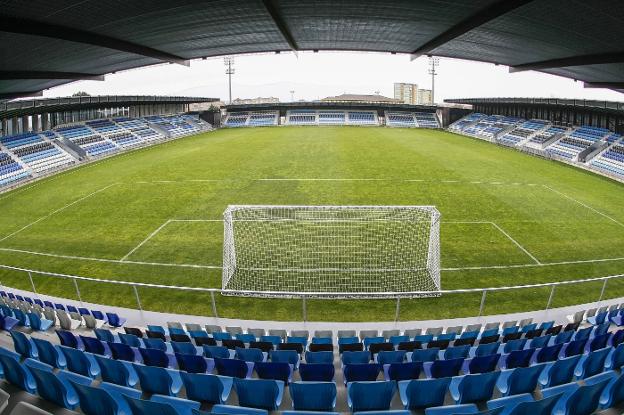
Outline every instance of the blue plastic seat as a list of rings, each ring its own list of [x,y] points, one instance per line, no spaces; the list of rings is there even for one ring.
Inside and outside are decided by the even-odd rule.
[[[112,357],[116,360],[122,360],[130,362],[134,362],[137,360],[135,353],[131,347],[126,344],[122,343],[115,343],[109,342],[108,345],[112,353]]]
[[[432,334],[422,334],[414,337],[413,340],[422,343],[428,343],[432,341],[433,341],[434,337]]]
[[[398,363],[404,363],[406,356],[406,352],[401,350],[397,351],[380,351],[377,355],[377,363],[381,365],[387,364]]]
[[[169,367],[169,357],[164,351],[156,349],[151,349],[139,348],[139,351],[142,357],[144,364],[148,366],[154,366],[158,367],[165,368]]]
[[[306,363],[324,363],[329,364],[333,363],[334,355],[333,357],[333,352],[328,351],[312,352],[305,352],[305,359]]]
[[[520,367],[513,369],[507,369],[500,372],[500,375],[497,381],[497,387],[503,396],[514,395],[526,393],[531,393],[536,389],[539,377],[547,363],[538,364],[528,367]]]
[[[268,415],[268,411],[264,409],[250,408],[243,407],[236,405],[214,405],[211,409],[210,414],[215,415]],[[197,411],[193,415],[206,415],[206,413]]]
[[[333,411],[336,405],[336,399],[337,393],[336,384],[332,382],[292,382],[289,387],[289,392],[291,397],[294,411]]]
[[[575,375],[577,379],[582,379],[593,376],[602,372],[605,366],[605,362],[608,356],[612,352],[611,348],[604,348],[589,353],[589,354],[582,356],[580,362],[576,368]]]
[[[282,338],[280,336],[272,335],[265,335],[260,337],[260,340],[265,342],[269,342],[275,345],[277,345],[281,343],[282,342]]]
[[[106,313],[107,321],[107,323],[111,326],[116,328],[121,327],[125,324],[126,320],[127,319],[119,317],[116,313]]]
[[[172,407],[177,415],[193,415],[199,411],[200,404],[194,401],[181,398],[162,395],[153,395],[149,402],[167,406]],[[155,410],[158,408],[155,407],[151,406],[148,411],[144,415],[153,415]]]
[[[227,359],[230,357],[230,353],[228,349],[226,347],[220,346],[214,346],[204,345],[202,347],[204,351],[204,355],[207,357],[212,358],[216,358]]]
[[[490,355],[498,353],[498,351],[500,347],[500,343],[496,342],[493,343],[481,344],[477,346],[474,350],[474,356],[483,356]],[[513,342],[509,342],[504,346],[506,346]]]
[[[307,347],[308,343],[308,339],[307,337],[297,336],[287,336],[286,343],[297,343],[302,344],[304,349]]]
[[[463,365],[464,359],[460,358],[459,359],[439,360],[433,362],[429,370],[431,376],[429,377],[435,378],[450,377],[457,376]]]
[[[444,352],[444,359],[450,359],[467,358],[470,350],[470,346],[468,345],[463,345],[465,346],[448,347]]]
[[[107,357],[108,353],[102,342],[96,338],[85,336],[79,336],[85,348],[85,351],[90,353],[99,355]]]
[[[35,345],[28,336],[23,333],[16,330],[12,330],[10,334],[12,338],[15,352],[19,354],[23,358],[38,358],[38,352]]]
[[[14,316],[19,322],[18,325],[20,326],[27,327],[31,326],[28,318],[24,312],[19,309],[13,307],[12,311]]]
[[[524,349],[527,342],[527,339],[514,339],[516,340],[511,340],[505,343],[503,347],[503,352],[505,353],[509,353],[516,350],[522,350]]]
[[[438,360],[439,354],[439,349],[435,348],[430,349],[417,349],[412,351],[411,360],[414,362],[418,361],[421,362],[432,362]]]
[[[97,377],[100,373],[100,369],[95,360],[94,355],[86,353],[80,350],[64,346],[60,346],[60,348],[65,357],[67,364],[67,370],[85,376],[93,378]]]
[[[302,363],[299,367],[299,374],[302,380],[303,381],[307,381],[328,382],[333,381],[335,373],[335,369],[333,363],[324,364],[320,363],[306,364]]]
[[[399,393],[405,409],[416,410],[443,405],[447,390],[452,378],[441,378],[439,379],[430,379],[406,380],[398,382]]]
[[[479,331],[477,330],[474,330],[470,331],[465,331],[460,335],[460,339],[477,339],[479,335]]]
[[[11,316],[0,316],[0,330],[9,331],[13,330],[15,326],[17,326],[19,322],[20,321],[16,319]]]
[[[227,359],[215,358],[215,366],[218,374],[224,376],[228,376],[236,378],[246,378],[249,373],[249,369],[248,365],[244,361],[236,359]]]
[[[490,329],[484,330],[481,334],[480,338],[482,338],[494,336],[498,334],[499,332],[499,328],[492,328]]]
[[[122,343],[132,347],[138,348],[142,347],[141,340],[136,336],[132,334],[120,333],[118,335],[121,342]]]
[[[425,415],[449,415],[472,414],[479,414],[478,408],[473,404],[463,404],[461,405],[453,405],[437,407],[427,408],[425,411]]]
[[[35,338],[31,338],[37,349],[40,361],[47,364],[60,369],[64,369],[67,365],[65,357],[61,351],[57,347],[47,340]]]
[[[166,331],[164,327],[159,325],[147,325],[147,330],[154,332],[157,332],[162,334],[166,334]]]
[[[369,381],[375,381],[379,375],[381,368],[379,364],[372,364],[364,363],[362,364],[348,364],[344,366],[343,371],[344,379],[345,383],[353,382],[358,381],[358,382]]]
[[[601,395],[603,391],[609,382],[608,378],[591,385],[586,385],[580,386],[577,384],[573,384],[557,386],[542,390],[542,396],[548,397],[561,391],[565,394],[558,400],[553,410],[553,414],[572,415],[589,415],[598,409]]]
[[[272,362],[281,363],[287,363],[293,366],[294,371],[298,369],[300,357],[296,351],[292,350],[273,350],[268,353]],[[310,353],[329,353],[332,357],[332,363],[333,361],[333,352],[306,352],[306,357]]]
[[[348,405],[352,412],[373,411],[381,411],[388,410],[396,390],[395,382],[391,381],[369,382],[357,382],[347,383],[347,393]]]
[[[230,340],[232,337],[230,333],[226,332],[213,332],[212,335],[215,340],[219,341],[226,340]]]
[[[5,380],[6,380],[13,385],[27,392],[34,394],[37,386],[33,377],[29,369],[25,366],[19,363],[17,359],[6,354],[0,354],[0,365],[1,365]]]
[[[99,387],[95,387],[81,384],[70,380],[71,383],[79,399],[81,411],[87,415],[129,415],[132,413],[126,401],[121,397],[121,393],[111,392],[106,383],[102,383]],[[124,393],[136,398],[141,397],[141,392],[133,389],[119,387]]]
[[[235,357],[240,360],[248,362],[265,362],[265,356],[262,350],[254,348],[249,348],[249,349],[237,347],[235,353]]]
[[[333,344],[333,339],[330,337],[316,337],[316,336],[312,338],[311,343],[312,344],[322,344],[329,345]]]
[[[388,341],[396,347],[401,343],[404,342],[409,342],[410,340],[409,336],[404,335],[400,335],[396,336],[391,336]]]
[[[571,341],[573,336],[575,332],[570,330],[571,331],[565,331],[561,332],[555,336],[555,338],[553,342],[553,344],[558,344],[567,343]]]
[[[567,344],[565,348],[564,353],[565,357],[571,357],[569,356],[579,355],[583,354],[587,340],[588,339],[581,339],[579,340],[575,340],[568,343]]]
[[[167,351],[167,345],[163,339],[159,338],[151,338],[147,337],[149,338],[144,338],[142,339],[144,346],[144,348],[149,349],[154,349],[159,350],[165,352]],[[170,343],[173,345],[174,341]],[[190,344],[188,343],[182,343],[185,344]]]
[[[202,374],[211,372],[215,365],[209,365],[207,360],[202,356],[197,355],[185,354],[176,353],[175,355],[178,365],[180,369],[189,373],[197,373]]]
[[[471,359],[470,360],[467,366],[468,372],[472,374],[491,372],[495,370],[497,366],[500,359],[501,354],[493,354],[495,355],[483,356],[477,356]]]
[[[128,387],[134,387],[138,381],[138,377],[134,369],[130,363],[122,360],[116,360],[101,356],[96,355],[95,359],[101,371],[100,375],[101,375],[103,381],[110,383]]]
[[[436,338],[436,340],[441,341],[452,341],[456,339],[457,337],[457,333],[452,332],[454,333],[449,333],[439,334]]]
[[[453,378],[449,386],[449,389],[451,396],[457,404],[473,403],[490,399],[492,397],[494,388],[501,372],[490,372],[486,373],[470,374]]]
[[[624,364],[624,343],[617,345],[610,355],[605,363],[605,368],[610,369],[620,369]]]
[[[608,342],[611,336],[611,333],[606,333],[604,334],[598,335],[591,340],[589,346],[589,350],[590,352],[604,348],[608,346]]]
[[[215,375],[205,374],[198,374],[181,372],[180,375],[185,388],[187,398],[193,400],[204,403],[215,404],[222,404],[226,402],[230,394],[233,384],[233,378]]]
[[[54,323],[53,321],[41,318],[37,313],[28,313],[27,316],[30,322],[30,326],[33,330],[38,331],[47,331]]]
[[[542,336],[536,337],[532,339],[531,340],[528,347],[531,348],[539,349],[548,346],[550,340],[552,336],[550,335],[546,335]]]
[[[113,333],[109,330],[108,329],[96,328],[94,331],[96,338],[100,340],[108,343],[109,342],[114,342],[115,340]]]
[[[502,409],[501,415],[551,415],[554,407],[563,394],[554,395],[540,400],[534,401],[532,396],[528,393],[525,393],[491,400],[487,402],[487,407],[490,409]]]
[[[240,406],[269,410],[270,411],[277,410],[281,402],[283,395],[284,383],[277,380],[253,379],[246,379],[234,378],[234,385]]]
[[[423,362],[406,362],[404,363],[392,363],[384,366],[384,375],[386,380],[390,380],[399,381],[405,380],[418,379],[423,369]]]
[[[370,352],[365,350],[366,351],[347,351],[343,352],[341,356],[341,360],[343,365],[352,364],[362,364],[369,363],[371,358]]]
[[[578,340],[589,339],[589,338],[591,334],[594,329],[593,327],[588,327],[586,328],[577,330],[574,336],[574,340]]]
[[[198,353],[197,349],[192,343],[182,342],[171,342],[171,343],[174,353],[178,354],[189,355],[197,355]]]
[[[255,342],[256,341],[256,337],[252,334],[246,333],[240,333],[235,335],[235,338],[244,342],[245,343]]]
[[[523,350],[518,350],[510,352],[509,354],[505,356],[504,363],[502,364],[505,368],[510,369],[518,367],[527,367],[530,365],[532,356],[535,352],[535,349],[525,349]]]
[[[192,415],[192,410],[183,414],[179,412],[172,406],[168,404],[133,398],[127,396],[123,396],[128,405],[133,415],[155,415],[153,414],[161,415]],[[200,409],[198,404],[196,409]]]
[[[292,369],[290,364],[285,362],[256,362],[254,365],[254,369],[258,375],[259,379],[267,379],[280,380],[286,384],[290,383],[292,373]]]
[[[537,350],[535,359],[537,363],[550,362],[557,360],[561,351],[563,344],[556,344],[558,345],[548,346],[541,349]]]
[[[180,391],[182,384],[179,372],[172,370],[154,366],[149,366],[137,364],[132,365],[137,374],[142,392],[149,393],[174,396]]]
[[[71,410],[75,408],[79,402],[79,398],[73,386],[69,381],[70,378],[76,383],[86,385],[90,385],[92,381],[90,378],[77,375],[62,371],[57,376],[52,371],[51,365],[48,370],[37,367],[29,367],[37,386],[37,393],[43,398],[58,405]]]
[[[570,382],[573,378],[575,369],[581,357],[577,355],[555,361],[554,363],[548,363],[539,377],[539,383],[543,388],[547,388],[564,384]]]

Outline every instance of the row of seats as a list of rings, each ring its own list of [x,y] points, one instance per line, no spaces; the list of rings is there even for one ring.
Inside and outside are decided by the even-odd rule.
[[[32,176],[28,170],[27,170],[12,157],[8,153],[0,152],[0,187],[11,185],[28,178]]]

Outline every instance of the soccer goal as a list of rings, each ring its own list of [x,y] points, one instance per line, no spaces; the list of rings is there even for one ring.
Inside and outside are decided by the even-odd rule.
[[[222,287],[224,294],[274,297],[283,296],[294,296],[298,293],[310,293],[309,296],[329,297],[389,297],[396,293],[415,292],[414,297],[437,295],[440,288],[440,212],[433,206],[287,206],[233,205],[224,211],[224,231]]]

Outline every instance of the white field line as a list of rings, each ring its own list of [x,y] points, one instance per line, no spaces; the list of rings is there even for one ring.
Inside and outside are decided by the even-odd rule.
[[[111,263],[120,263],[129,264],[146,265],[172,267],[193,268],[218,269],[222,269],[222,266],[210,265],[184,264],[178,264],[154,262],[148,262],[127,260],[123,261],[119,260],[102,258],[77,256],[56,254],[32,251],[9,248],[0,248],[0,251],[9,252],[21,253],[39,256],[52,257],[56,258],[71,259],[89,261]]]
[[[493,222],[489,222],[504,235],[528,256],[538,265],[541,265],[541,262],[533,255],[518,242],[513,238],[504,230],[498,225]]]
[[[244,181],[279,182],[293,182],[300,181],[323,182],[376,182],[380,181],[393,182],[408,182],[431,183],[454,184],[492,185],[525,186],[537,186],[540,184],[532,183],[509,182],[495,181],[465,181],[449,179],[438,180],[422,179],[406,179],[384,178],[250,178],[246,179],[196,179],[174,180],[163,180],[141,181],[129,182],[136,184],[178,184],[198,182],[221,182]]]
[[[34,225],[45,219],[49,218],[55,214],[60,212],[96,194],[106,190],[111,187],[120,183],[114,183],[95,191],[72,202],[62,207],[57,209],[46,215],[41,217],[38,219],[9,234],[3,237],[0,241],[1,242],[13,236]]]
[[[172,221],[171,220],[167,220],[141,242],[120,259],[120,262],[123,262],[131,255],[142,246],[147,242],[159,232],[168,224]]]
[[[547,189],[561,196],[582,206],[604,217],[622,227],[624,227],[624,223],[620,222],[612,217],[584,203],[565,194],[546,185],[542,185]]]

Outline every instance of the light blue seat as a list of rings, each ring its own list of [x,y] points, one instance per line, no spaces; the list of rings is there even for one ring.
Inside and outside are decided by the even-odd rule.
[[[96,355],[95,359],[101,371],[102,381],[128,387],[134,387],[138,382],[138,376],[131,363],[126,361],[116,360]]]
[[[282,401],[284,386],[284,382],[277,380],[255,379],[246,379],[234,378],[234,388],[238,397],[240,407],[241,406],[268,410],[270,411],[277,410]]]
[[[452,378],[441,378],[439,379],[421,379],[398,381],[399,394],[405,409],[416,410],[443,405],[447,390]]]
[[[174,407],[166,403],[154,402],[146,400],[132,398],[127,396],[123,396],[129,407],[133,415],[181,415],[183,414],[178,413]],[[191,415],[192,415],[192,408],[191,411],[183,415]]]
[[[38,358],[38,352],[35,345],[28,336],[23,333],[16,330],[12,330],[10,334],[12,338],[15,352],[19,354],[23,358]]]
[[[52,371],[53,367],[49,366],[48,368],[44,369],[37,367],[29,367],[37,386],[37,391],[38,395],[47,400],[70,410],[75,408],[79,402],[78,396],[73,386],[69,381],[70,378],[73,382],[85,385],[91,385],[92,379],[84,376],[73,374],[69,372],[61,371],[56,376]]]
[[[354,364],[361,364],[370,363],[371,355],[369,351],[344,351],[341,356],[341,360],[343,365]]]
[[[0,365],[1,365],[5,380],[6,380],[13,385],[27,392],[34,394],[37,386],[33,377],[29,369],[23,365],[19,363],[18,359],[3,353],[0,356]]]
[[[237,347],[235,353],[235,357],[240,360],[248,362],[263,362],[266,360],[266,356],[261,349],[251,348],[243,348]]]
[[[615,347],[612,351],[608,357],[605,363],[605,369],[620,369],[624,364],[624,342]]]
[[[478,414],[478,408],[473,404],[463,404],[461,405],[451,405],[447,406],[433,407],[425,409],[425,415],[445,415],[468,414]]]
[[[180,377],[180,372],[173,370],[155,366],[149,366],[137,364],[136,363],[132,365],[137,374],[143,392],[157,394],[175,396],[180,390],[182,385],[182,381]]]
[[[578,364],[574,373],[577,379],[582,379],[593,376],[602,372],[605,366],[606,359],[611,352],[611,348],[603,348],[582,356]]]
[[[57,346],[54,345],[50,342],[44,339],[32,338],[32,340],[36,346],[39,356],[39,360],[56,368],[63,369],[66,367],[67,363],[64,355]]]
[[[226,402],[230,394],[233,384],[233,378],[223,376],[207,374],[197,374],[181,372],[180,375],[185,388],[187,398],[195,401],[213,404],[222,404]]]
[[[337,391],[335,382],[294,382],[289,385],[289,390],[294,410],[299,411],[330,411],[335,410]]]
[[[452,398],[455,400],[456,404],[460,404],[471,403],[488,400],[492,397],[493,391],[500,373],[501,372],[489,372],[487,373],[473,374],[456,377],[453,378],[449,386],[449,390]]]
[[[329,364],[333,363],[334,357],[333,352],[329,351],[325,351],[313,352],[307,351],[305,354],[305,359],[306,363],[313,363],[311,364],[320,363],[324,363]]]
[[[104,382],[99,387],[95,387],[74,382],[70,380],[79,399],[79,404],[82,412],[88,415],[133,415],[126,401],[122,398],[120,393],[110,392]],[[127,393],[136,398],[141,397],[141,392],[130,388],[125,388]]]
[[[380,351],[377,355],[376,359],[378,363],[382,365],[396,363],[401,363],[405,361],[406,355],[406,351],[400,350],[398,351]]]
[[[391,381],[373,381],[369,382],[353,382],[347,384],[347,395],[348,405],[352,412],[369,411],[377,411],[388,410],[396,390],[395,382]]]
[[[53,326],[54,322],[50,320],[42,318],[36,313],[28,313],[27,316],[30,322],[30,326],[33,330],[38,331],[46,331]]]
[[[542,394],[545,398],[562,391],[564,394],[558,401],[553,410],[553,414],[570,415],[591,415],[599,406],[601,394],[609,382],[609,379],[603,379],[602,381],[589,385],[580,386],[577,384],[571,384],[556,386],[551,388],[543,389]]]
[[[547,363],[538,380],[542,388],[548,388],[559,385],[565,384],[571,381],[574,375],[575,369],[581,357],[577,355],[566,358],[564,358],[552,363]]]
[[[539,377],[543,370],[547,364],[543,363],[524,368],[522,367],[511,369],[502,370],[497,381],[497,387],[503,396],[516,395],[526,393],[531,393],[536,389]]]
[[[248,408],[239,406],[231,405],[216,405],[212,407],[210,414],[215,415],[268,415],[268,411],[263,409],[252,408]],[[195,415],[201,414],[199,412],[195,412]]]
[[[94,355],[79,350],[64,346],[60,346],[60,348],[65,357],[67,364],[67,370],[86,376],[93,378],[97,377],[100,373],[100,369],[95,359]]]
[[[199,410],[200,403],[190,400],[174,397],[163,395],[154,395],[150,398],[150,402],[162,404],[171,406],[175,411],[176,415],[193,415],[195,411]],[[154,407],[152,407],[149,412],[146,412],[145,415],[154,415]]]
[[[609,408],[615,405],[618,405],[624,401],[624,375],[618,374],[614,370],[609,370],[585,379],[584,382],[587,385],[592,385],[607,380],[609,381],[602,393],[600,399],[600,407],[604,409]]]
[[[563,394],[556,394],[543,399],[534,401],[533,398],[530,394],[526,393],[492,400],[488,401],[487,406],[490,409],[494,409],[498,408],[502,409],[501,415],[551,415],[554,407]]]

